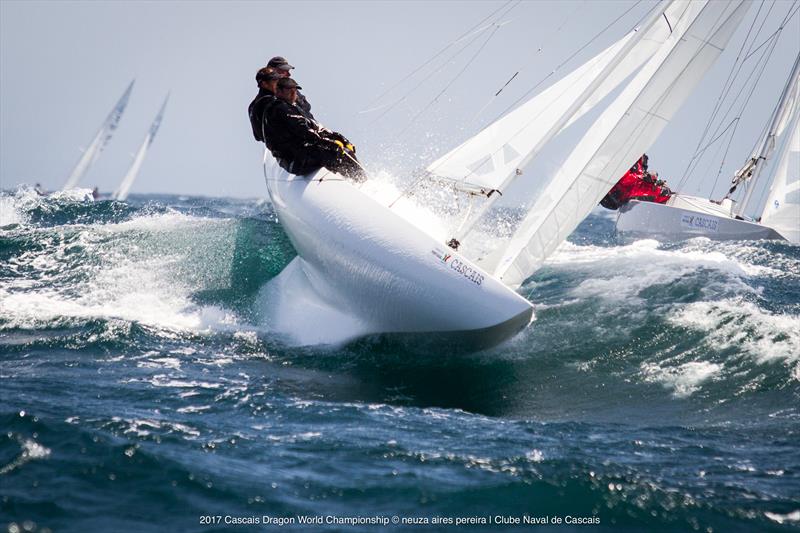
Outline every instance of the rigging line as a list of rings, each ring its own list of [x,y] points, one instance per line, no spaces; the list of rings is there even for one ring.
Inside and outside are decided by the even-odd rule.
[[[758,145],[760,140],[766,133],[773,116],[777,113],[778,107],[781,103],[777,101],[773,109],[765,122],[759,135],[754,142],[753,146],[750,151],[751,155],[755,151]],[[779,28],[782,32],[782,30],[794,16],[800,8],[799,5],[791,14],[786,17]],[[792,4],[798,4],[798,0],[794,0],[796,1]]]
[[[723,85],[711,114],[707,122],[704,130],[697,143],[694,154],[689,160],[678,185],[678,189],[682,188],[684,184],[693,173],[696,167],[695,161],[699,155],[698,150],[706,138],[718,114],[720,109],[743,65],[745,60],[740,61],[744,48],[748,45],[748,41],[752,31],[758,19],[765,2],[763,0],[759,5],[758,10],[750,25],[726,80]],[[719,126],[712,135],[717,133]]]
[[[588,41],[573,53],[553,70],[538,82],[493,119],[491,124],[512,109],[556,73],[565,65],[586,48],[589,46],[614,25],[640,4],[644,0],[638,0],[634,5],[620,15],[596,34]],[[653,10],[659,8],[657,4],[636,22],[634,28],[638,26]]]
[[[458,80],[461,76],[480,54],[498,30],[500,29],[501,25],[496,25],[495,29],[489,34],[487,38],[478,49],[475,53],[459,72],[448,83],[440,92],[419,111],[415,114],[405,128],[398,133],[398,137],[401,136],[411,128],[419,117],[435,103],[438,102],[439,98],[451,87],[454,82]]]
[[[722,121],[726,120],[735,106],[742,94],[750,83],[752,77],[760,67],[761,70],[750,88],[750,90],[741,107],[736,118],[740,120],[743,112],[759,81],[775,47],[777,40],[774,40],[772,48],[764,51],[759,59],[756,63],[734,99],[723,116]],[[738,120],[734,128],[733,135],[738,127]]]
[[[472,126],[480,116],[494,101],[504,90],[528,65],[526,65],[515,72],[485,104],[481,108],[472,118],[469,123],[469,126]],[[543,43],[553,38],[553,36],[559,33],[567,23],[581,8],[585,4],[587,0],[577,4],[575,9],[567,15],[567,16],[563,21],[547,38],[542,40]],[[544,47],[543,46],[539,46],[536,53],[541,53]]]
[[[401,97],[392,103],[376,108],[379,109],[388,105],[388,108],[370,122],[369,125],[374,124],[381,119],[409,97],[413,92],[430,79],[430,77],[437,73],[438,71],[422,77],[416,85],[415,85]],[[479,38],[481,33],[487,29],[492,28],[495,24],[491,24],[481,29],[481,32],[477,33],[462,47],[453,54],[449,56],[445,62],[445,64],[450,62],[473,44]]]
[[[501,26],[496,24],[495,29],[491,32],[487,39],[463,68],[435,98],[411,119],[410,123],[397,135],[399,136],[403,134],[414,124],[415,120],[437,100],[463,73],[478,56],[488,43],[489,41]],[[418,185],[427,176],[423,173],[406,188],[402,191],[398,197],[390,203],[388,207],[391,208],[398,200],[406,195]]]
[[[515,133],[508,137],[508,142],[513,139],[521,132],[525,129],[537,119],[545,110],[542,110],[539,115],[534,116],[519,129]],[[601,34],[609,28],[618,20],[623,16],[629,12],[632,8],[630,9],[618,17],[615,21],[610,24],[606,26],[606,28],[596,35],[593,40],[597,38]],[[635,28],[639,26],[645,18],[650,16],[653,12],[653,9],[650,9],[633,27]],[[456,155],[454,150],[449,157],[440,162],[437,168],[442,165],[446,163],[449,159],[455,155]],[[550,76],[558,70],[560,66],[549,75],[542,80],[532,89],[527,93],[529,93],[533,90]],[[504,148],[500,147],[489,155],[490,158],[500,152]],[[571,55],[572,56],[564,61],[561,65],[565,64],[580,51],[580,49]],[[475,172],[471,170],[471,172],[464,176],[460,181],[466,181],[467,178]],[[563,97],[567,90],[563,92],[555,98],[557,100]],[[588,43],[581,48],[582,49],[586,47],[589,43]],[[584,73],[583,76],[589,75]],[[494,123],[497,119],[491,122]]]
[[[441,67],[454,60],[459,55],[477,41],[482,32],[497,25],[497,21],[512,11],[523,0],[519,0],[513,5],[495,19],[495,21],[475,32],[473,38],[469,40],[466,44],[449,57]],[[385,111],[373,119],[368,125],[374,124],[390,112],[398,105],[404,101],[417,89],[441,69],[439,69],[421,78],[419,82],[415,85],[401,97],[390,105]],[[379,109],[387,106],[382,106],[377,109]]]
[[[741,107],[737,119],[741,117],[755,90],[777,45],[778,39],[784,27],[797,11],[794,6],[798,2],[795,1],[781,23],[778,30],[771,35],[769,39],[764,42],[769,42],[769,48],[763,52],[761,57],[754,67],[754,73],[758,66],[761,62],[761,69],[746,98]],[[762,136],[768,127],[777,108],[777,103],[768,118],[768,122],[762,129],[761,134],[757,139],[755,144],[750,153],[754,152]],[[726,114],[727,115],[735,104],[741,93],[747,85],[747,80]],[[738,126],[738,122],[734,130],[734,135]],[[725,163],[722,161],[721,166]]]
[[[766,59],[762,62],[761,70],[758,74],[745,100],[740,107],[738,115],[736,118],[740,119],[750,100],[764,72],[777,44],[777,39],[775,39],[772,44],[771,48],[767,54]],[[728,150],[738,128],[739,122],[738,121],[732,132],[728,147],[723,155],[723,161],[721,161],[719,172],[717,177],[718,178],[724,164],[724,160],[727,156]],[[716,187],[717,180],[715,179],[714,187]]]
[[[372,105],[381,99],[398,86],[428,65],[454,45],[470,36],[474,31],[483,31],[483,27],[481,30],[475,30],[480,26],[500,11],[504,9],[507,5],[513,2],[513,0],[508,1],[490,13],[480,21],[454,40],[449,43],[432,57],[412,71],[400,80],[387,89],[371,101],[368,105]]]
[[[737,127],[734,127],[728,141],[728,143],[723,154],[717,174],[713,183],[709,198],[713,198],[716,187],[719,179],[722,173],[723,168],[733,140],[735,136],[736,131]],[[738,127],[739,118],[738,116],[735,120]]]
[[[770,50],[767,58],[764,62],[761,70],[746,99],[743,103],[739,111],[739,119],[744,112],[744,111],[758,84],[775,49],[777,44],[777,38],[773,42],[771,50]],[[745,180],[745,187],[752,186],[756,185],[750,180]],[[738,123],[736,128],[735,126],[732,135],[735,135],[736,130],[738,126]]]
[[[715,129],[713,135],[717,134],[721,126],[729,116],[742,94],[746,89],[752,77],[760,67],[762,72],[770,58],[777,42],[777,36],[780,34],[772,34],[770,46],[772,47],[764,50],[745,80],[725,112],[720,122]],[[681,179],[681,185],[693,175],[700,161],[692,157],[688,174]],[[762,74],[758,74],[755,83],[751,89],[750,94],[751,95]],[[742,64],[736,74],[737,77],[743,65]],[[726,93],[725,98],[730,90],[733,86],[732,84]],[[754,39],[758,37],[759,30]],[[749,100],[750,96],[746,99]]]

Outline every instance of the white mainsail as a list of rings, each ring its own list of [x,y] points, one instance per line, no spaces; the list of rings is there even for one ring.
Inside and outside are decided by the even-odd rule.
[[[655,40],[659,45],[655,54],[593,124],[566,160],[562,168],[538,196],[507,246],[480,263],[510,286],[519,286],[578,225],[624,172],[654,141],[703,75],[720,54],[749,7],[743,0],[733,2],[675,1],[666,9],[678,9],[679,17],[669,19],[670,31],[665,34],[660,26],[653,26],[648,32],[648,40]],[[620,68],[627,62],[625,57]]]
[[[168,93],[159,111],[135,156],[134,161],[117,189],[114,193],[112,199],[120,201],[124,201],[127,197],[134,182],[139,172],[147,152],[160,126],[169,97]]]
[[[117,128],[128,102],[135,80],[132,80],[129,85],[102,124],[92,142],[85,151],[72,171],[65,184],[63,190],[71,189],[76,187],[91,166],[98,158],[101,153],[112,137],[114,132]]]
[[[788,240],[795,243],[800,243],[800,104],[798,100],[800,88],[795,84],[794,107],[787,135],[778,158],[778,165],[776,169],[761,218],[761,224],[772,227]]]

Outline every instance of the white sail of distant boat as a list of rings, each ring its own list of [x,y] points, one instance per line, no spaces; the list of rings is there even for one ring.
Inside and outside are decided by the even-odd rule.
[[[431,165],[430,171],[487,190],[504,188],[524,175],[524,168],[547,142],[601,101],[626,79],[633,77],[588,129],[554,177],[542,188],[509,242],[489,256],[476,258],[479,264],[514,288],[530,276],[585,217],[635,159],[650,146],[725,46],[749,7],[745,2],[684,1],[672,2],[655,12],[634,34],[613,45],[550,88]],[[465,238],[476,220],[493,204],[489,200],[457,236],[459,240]]]
[[[149,148],[157,132],[162,121],[165,109],[169,98],[168,94],[134,158],[133,163],[113,195],[113,200],[123,201],[126,199],[137,176]]]
[[[780,153],[777,159],[778,163],[761,217],[761,223],[774,229],[791,242],[800,243],[800,101],[800,84],[796,79],[794,89],[794,108],[790,116],[786,138]]]
[[[135,80],[132,80],[129,85],[102,124],[90,145],[84,152],[65,183],[62,190],[72,189],[77,186],[88,171],[91,166],[97,159],[110,140],[118,126],[129,99]]]

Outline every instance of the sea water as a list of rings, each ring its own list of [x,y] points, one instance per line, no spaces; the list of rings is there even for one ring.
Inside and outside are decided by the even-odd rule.
[[[25,190],[0,194],[0,531],[314,531],[554,529],[561,531],[780,531],[800,528],[800,246],[780,242],[713,242],[702,238],[667,245],[650,240],[617,242],[610,212],[596,211],[519,291],[535,305],[536,321],[515,338],[491,350],[464,355],[400,346],[373,337],[338,346],[294,346],[260,322],[259,292],[296,254],[267,201],[134,195],[129,203],[88,200],[83,193],[42,198]],[[298,329],[321,327],[298,318]]]

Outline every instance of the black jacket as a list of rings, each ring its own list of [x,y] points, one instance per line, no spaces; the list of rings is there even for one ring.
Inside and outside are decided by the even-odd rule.
[[[256,141],[265,142],[263,135],[263,120],[266,107],[272,102],[276,100],[275,94],[267,89],[261,88],[258,94],[250,104],[248,108],[248,113],[254,137]]]
[[[306,114],[313,120],[315,120],[311,112],[311,108],[310,104],[304,95],[298,91],[297,94],[297,98],[296,105]]]
[[[323,138],[320,134],[319,126],[313,121],[308,119],[300,109],[282,100],[275,98],[265,107],[265,114],[266,120],[264,128],[268,146],[272,153],[279,161],[282,159],[292,161],[303,159],[307,155],[310,148],[321,147],[329,148],[332,142]]]

